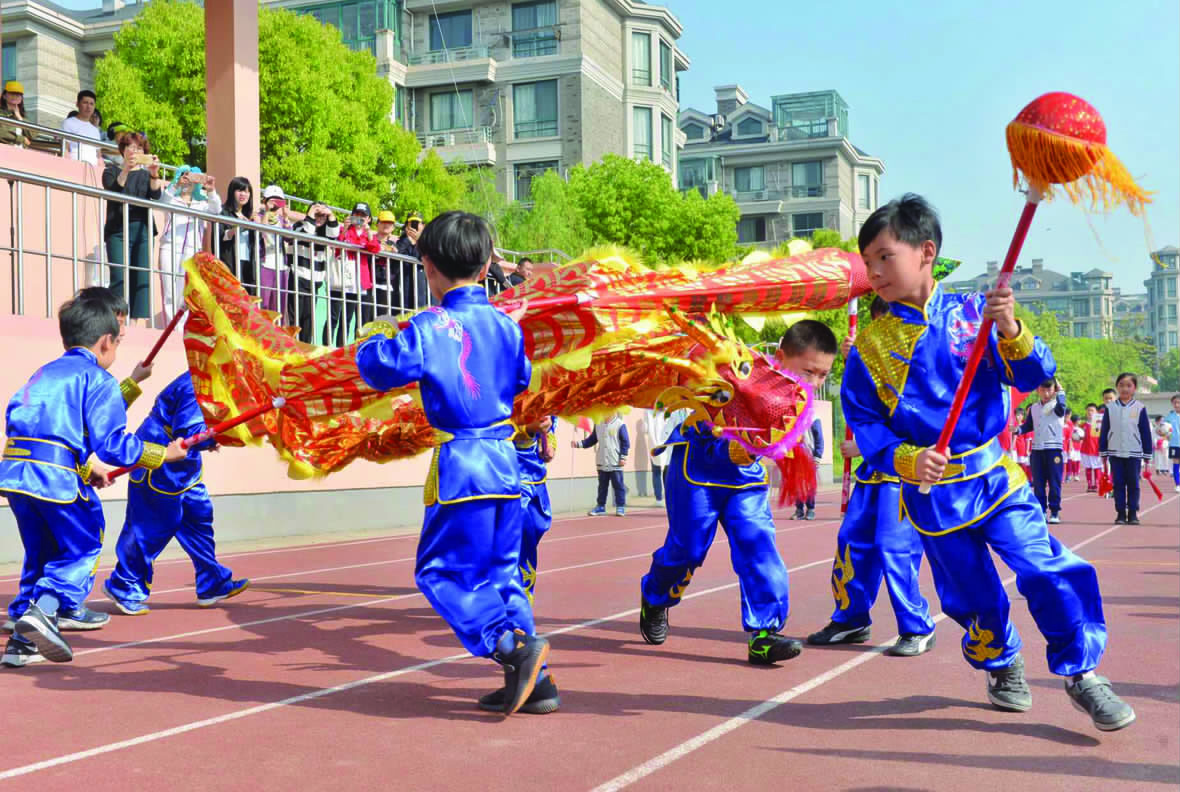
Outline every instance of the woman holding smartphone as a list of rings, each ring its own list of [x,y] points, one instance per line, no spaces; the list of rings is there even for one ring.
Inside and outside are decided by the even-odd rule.
[[[256,275],[256,263],[259,247],[256,231],[239,231],[238,226],[217,224],[214,231],[219,238],[219,258],[238,279],[247,292],[258,297],[258,283]],[[252,186],[247,178],[239,176],[230,181],[221,214],[227,217],[245,221],[255,221]]]
[[[166,316],[171,317],[178,306],[183,304],[185,275],[182,264],[203,248],[205,221],[185,214],[170,213],[164,227],[159,259],[163,307]],[[214,176],[203,174],[199,168],[183,166],[177,169],[172,182],[165,190],[162,197],[164,203],[213,214],[221,213],[221,200],[215,189]]]
[[[148,233],[148,211],[147,207],[128,205],[115,199],[108,199],[104,238],[110,270],[110,289],[128,301],[131,318],[150,318],[151,251],[154,239]],[[165,183],[161,177],[159,160],[150,153],[150,145],[144,133],[126,134],[118,146],[123,159],[121,165],[107,164],[101,179],[105,190],[143,199],[159,200]],[[128,215],[124,229],[124,209]]]

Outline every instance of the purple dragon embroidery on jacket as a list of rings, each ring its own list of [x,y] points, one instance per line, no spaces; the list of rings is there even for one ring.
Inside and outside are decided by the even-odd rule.
[[[435,306],[427,309],[439,319],[431,326],[437,331],[446,331],[450,337],[461,345],[461,349],[458,362],[460,373],[472,399],[480,399],[481,389],[478,382],[468,369],[466,364],[472,352],[472,343],[471,336],[466,333],[461,322],[454,318],[442,307]]]

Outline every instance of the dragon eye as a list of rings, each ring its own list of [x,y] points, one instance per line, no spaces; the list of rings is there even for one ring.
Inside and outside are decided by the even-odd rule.
[[[742,378],[749,377],[752,372],[752,364],[748,361],[743,361],[739,366],[737,372]]]
[[[713,393],[711,399],[718,404],[727,404],[732,398],[732,394],[728,391],[724,390],[720,390]]]

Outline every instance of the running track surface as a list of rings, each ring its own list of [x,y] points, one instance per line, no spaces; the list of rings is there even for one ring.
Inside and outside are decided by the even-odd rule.
[[[1104,735],[1073,707],[1044,663],[1044,644],[1005,568],[1015,620],[1021,632],[1035,707],[1025,714],[1000,713],[986,704],[984,677],[962,661],[957,624],[941,619],[934,652],[911,660],[880,655],[896,631],[886,596],[878,602],[871,644],[804,651],[800,657],[771,669],[747,666],[736,585],[723,533],[671,619],[671,637],[662,647],[645,646],[637,630],[638,583],[666,530],[662,510],[635,510],[623,518],[559,518],[542,545],[536,621],[552,642],[551,666],[564,700],[556,715],[503,717],[475,710],[474,698],[498,686],[499,672],[490,662],[463,656],[457,642],[413,586],[414,537],[379,538],[227,555],[224,560],[255,582],[252,590],[214,610],[196,609],[187,563],[160,563],[149,615],[113,618],[102,632],[70,634],[77,655],[73,664],[41,664],[0,673],[6,737],[0,787],[85,790],[334,789],[361,790],[548,789],[1047,790],[1161,789],[1180,785],[1180,496],[1169,492],[1161,504],[1149,492],[1142,526],[1112,526],[1112,505],[1070,484],[1057,536],[1099,568],[1111,640],[1101,671],[1136,709],[1139,720],[1125,731]],[[786,633],[800,637],[826,624],[832,607],[829,577],[839,513],[833,494],[827,492],[816,522],[794,522],[777,513],[779,547],[791,571],[792,609]],[[11,574],[0,582],[5,599],[15,590]],[[924,567],[924,591],[934,594]]]

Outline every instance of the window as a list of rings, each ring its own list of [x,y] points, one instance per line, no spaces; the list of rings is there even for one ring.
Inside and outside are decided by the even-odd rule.
[[[765,217],[751,217],[740,219],[738,223],[738,239],[739,243],[746,244],[766,241],[766,221]]]
[[[473,92],[468,90],[431,94],[430,99],[430,127],[432,131],[443,131],[455,129],[468,129],[473,127]]]
[[[747,118],[739,122],[737,126],[737,132],[739,136],[755,136],[763,134],[764,130],[762,122],[754,118]]]
[[[673,92],[674,70],[673,56],[671,47],[661,39],[660,44],[660,79],[662,88],[669,93]]]
[[[2,80],[5,82],[18,79],[17,73],[16,46],[15,42],[5,42],[2,46],[2,52],[0,52],[0,58],[3,62],[2,67]]]
[[[870,176],[866,174],[861,174],[857,176],[858,182],[858,195],[857,197],[859,208],[867,210],[872,208],[871,204],[870,187]]]
[[[554,136],[558,134],[557,88],[557,80],[549,80],[539,82],[518,84],[513,87],[514,127],[516,138],[528,138]]]
[[[515,178],[515,198],[519,201],[526,202],[531,200],[531,187],[533,179],[546,171],[558,169],[559,161],[542,161],[540,162],[518,163],[514,166]]]
[[[681,189],[689,189],[697,187],[702,187],[709,181],[714,181],[713,160],[707,159],[692,159],[686,160],[682,159],[679,164],[679,176]]]
[[[1073,301],[1073,315],[1077,317],[1087,317],[1090,315],[1089,306],[1089,301],[1085,299],[1077,299]]]
[[[873,180],[873,206],[876,207],[880,206],[878,196],[879,181]]]
[[[1168,307],[1168,318],[1171,320],[1176,320],[1178,317],[1178,308],[1176,304],[1170,304]]]
[[[1174,279],[1169,279],[1167,282],[1167,297],[1171,298],[1175,298],[1177,295],[1177,281]]]
[[[430,50],[435,51],[464,48],[472,46],[472,14],[470,10],[431,15],[430,20]]]
[[[349,2],[324,5],[304,9],[298,12],[309,14],[324,24],[333,26],[340,30],[343,43],[355,51],[367,51],[376,55],[376,31],[380,29],[390,29],[400,36],[399,13],[397,3],[390,0],[369,0],[362,2]]]
[[[652,136],[652,109],[647,107],[633,107],[633,150],[635,159],[644,160],[653,159]]]
[[[673,166],[673,153],[674,149],[673,128],[673,123],[671,118],[665,115],[661,115],[661,140],[662,162],[664,167],[671,170]]]
[[[1178,331],[1170,331],[1168,334],[1169,344],[1172,348],[1178,346]]]
[[[651,38],[649,34],[634,32],[632,36],[632,84],[640,86],[651,86]]]
[[[557,54],[557,8],[555,0],[545,0],[541,2],[534,2],[517,4],[512,6],[513,44],[513,57],[533,57]]]
[[[792,220],[793,230],[794,236],[798,237],[809,238],[814,231],[823,228],[823,216],[822,212],[792,214]]]
[[[734,174],[735,178],[735,190],[740,193],[765,190],[764,170],[763,166],[754,166],[748,167],[735,168]]]
[[[823,161],[808,161],[806,162],[797,162],[792,164],[792,197],[816,197],[824,195],[823,176]]]
[[[692,123],[694,124],[686,124],[683,130],[688,140],[702,140],[705,136],[705,128],[699,124]]]

